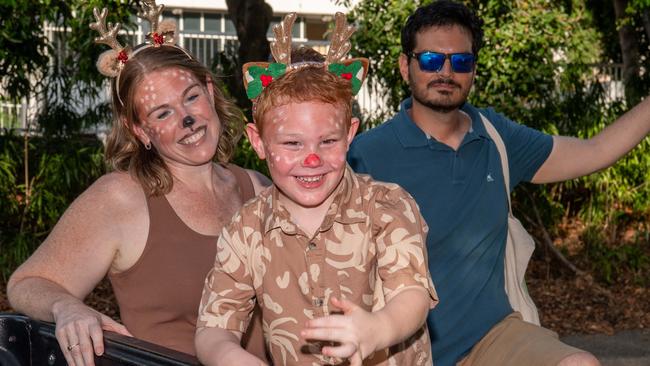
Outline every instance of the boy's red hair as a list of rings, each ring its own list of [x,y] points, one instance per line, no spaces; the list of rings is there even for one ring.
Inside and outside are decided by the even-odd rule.
[[[291,70],[269,84],[262,92],[258,98],[253,115],[254,120],[261,136],[264,123],[264,117],[271,109],[291,103],[298,103],[315,101],[334,105],[344,110],[346,127],[349,128],[352,115],[352,90],[350,81],[340,77],[328,71],[321,65],[299,65],[297,69]]]

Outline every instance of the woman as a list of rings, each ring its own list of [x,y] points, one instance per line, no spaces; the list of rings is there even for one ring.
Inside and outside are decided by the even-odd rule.
[[[258,173],[225,164],[232,153],[241,122],[241,113],[221,94],[208,70],[181,48],[165,45],[144,47],[131,54],[112,85],[114,124],[107,143],[106,159],[114,171],[101,177],[73,202],[41,246],[12,276],[8,284],[9,301],[16,310],[38,319],[56,322],[56,335],[69,365],[93,365],[93,352],[100,356],[103,352],[102,329],[134,336],[194,355],[193,341],[196,317],[204,279],[215,257],[217,235],[245,200],[269,184],[269,180]],[[83,304],[82,300],[107,273],[113,286],[125,327]],[[249,343],[263,357],[261,328]],[[215,155],[219,163],[212,162]]]

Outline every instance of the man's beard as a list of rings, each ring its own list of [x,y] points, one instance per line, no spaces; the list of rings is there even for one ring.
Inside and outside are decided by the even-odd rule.
[[[426,91],[435,84],[444,84],[451,85],[459,89],[463,88],[451,78],[440,78],[432,81],[427,84],[426,89],[424,93],[420,93],[419,90],[414,87],[415,83],[410,74],[409,76],[410,88],[412,93],[412,97],[419,103],[438,113],[450,113],[462,107],[466,102],[469,91],[457,101],[447,100],[437,101],[427,100],[425,97]]]

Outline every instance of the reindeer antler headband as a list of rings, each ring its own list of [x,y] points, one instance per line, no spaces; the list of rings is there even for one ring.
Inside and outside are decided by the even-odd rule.
[[[150,47],[159,47],[163,45],[175,47],[181,50],[192,60],[192,56],[184,49],[176,45],[177,38],[176,23],[173,19],[165,19],[159,23],[159,18],[164,8],[164,5],[156,5],[155,0],[143,0],[141,9],[137,14],[138,17],[149,21],[151,30],[146,36],[146,41],[138,46],[134,49],[129,46],[122,46],[117,40],[117,35],[121,27],[121,23],[106,23],[106,19],[108,11],[107,8],[102,8],[101,14],[97,8],[92,9],[96,22],[90,23],[90,28],[99,32],[101,37],[95,37],[95,43],[108,45],[111,49],[104,52],[99,56],[97,63],[98,70],[104,75],[110,77],[116,77],[116,87],[118,91],[117,95],[121,104],[124,105],[120,97],[119,88],[119,80],[121,72],[128,60],[143,49]]]
[[[270,46],[275,63],[263,62],[250,62],[243,65],[244,85],[249,99],[256,99],[270,83],[290,70],[312,65],[319,65],[336,75],[351,81],[353,95],[357,94],[367,74],[369,63],[368,58],[354,58],[343,60],[351,48],[349,39],[356,29],[352,26],[347,24],[345,14],[338,12],[335,15],[335,28],[331,38],[329,50],[324,62],[317,62],[311,61],[291,63],[291,30],[296,18],[296,13],[289,13],[284,17],[282,22],[273,27],[275,39]]]

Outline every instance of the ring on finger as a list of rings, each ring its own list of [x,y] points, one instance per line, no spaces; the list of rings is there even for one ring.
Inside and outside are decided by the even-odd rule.
[[[79,343],[74,343],[76,344],[70,345],[67,346],[67,350],[70,351],[76,347],[79,346]]]

